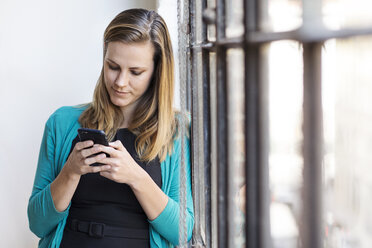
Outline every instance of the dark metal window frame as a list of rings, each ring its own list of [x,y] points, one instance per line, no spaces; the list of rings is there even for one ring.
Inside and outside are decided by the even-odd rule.
[[[344,29],[337,31],[328,30],[317,21],[321,19],[321,0],[303,0],[303,25],[296,30],[285,32],[264,32],[261,27],[268,1],[252,0],[244,0],[244,36],[236,38],[227,38],[225,31],[226,25],[225,0],[216,0],[216,9],[209,9],[206,0],[202,0],[200,13],[208,13],[202,25],[201,40],[197,41],[197,18],[201,18],[197,13],[197,0],[190,0],[190,13],[189,78],[190,85],[188,91],[193,119],[192,140],[194,181],[203,180],[203,189],[197,188],[201,183],[194,184],[195,214],[195,224],[193,244],[196,247],[211,247],[212,235],[217,235],[218,247],[229,247],[228,220],[228,207],[227,203],[229,186],[227,164],[228,158],[227,139],[228,135],[227,102],[227,76],[226,53],[229,48],[243,48],[245,55],[245,96],[245,158],[246,208],[245,231],[246,240],[245,247],[254,248],[271,247],[269,212],[268,165],[268,143],[267,102],[265,102],[265,75],[260,74],[266,58],[261,52],[262,46],[273,41],[292,40],[302,43],[304,68],[303,81],[303,156],[304,161],[303,180],[303,213],[301,231],[301,247],[310,248],[322,247],[322,231],[321,172],[323,136],[322,129],[321,74],[321,47],[326,40],[336,38],[345,38],[372,34],[372,28],[354,29]],[[212,233],[211,200],[211,134],[211,113],[209,56],[210,52],[215,52],[217,56],[217,132],[218,136],[217,153],[217,174],[218,233]],[[212,42],[207,39],[207,25],[214,25],[216,29],[216,40]],[[202,83],[197,78],[198,69],[202,74]],[[198,62],[197,55],[200,51],[203,59]],[[196,174],[202,170],[203,178]]]

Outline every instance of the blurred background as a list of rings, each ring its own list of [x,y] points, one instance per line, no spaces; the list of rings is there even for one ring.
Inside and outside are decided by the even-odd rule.
[[[322,135],[323,140],[321,168],[321,180],[312,184],[320,183],[322,203],[321,210],[321,247],[334,248],[367,248],[372,247],[372,178],[371,170],[372,158],[370,151],[372,144],[372,106],[371,102],[372,90],[372,35],[355,36],[343,39],[335,38],[326,40],[321,46],[322,115],[323,125]],[[309,61],[304,55],[303,43],[283,38],[283,40],[265,43],[261,50],[261,72],[264,91],[263,105],[267,104],[268,115],[260,124],[263,130],[268,124],[268,164],[270,205],[269,210],[272,248],[294,248],[301,247],[301,236],[305,236],[301,229],[301,225],[305,225],[303,217],[304,160],[303,155],[304,128],[303,117],[303,96],[304,60]],[[320,23],[331,32],[372,28],[372,2],[368,0],[268,0],[254,1],[259,7],[249,13],[244,13],[243,0],[225,1],[226,19],[226,38],[241,38],[244,34],[244,21],[254,11],[259,13],[260,32],[292,32],[304,25],[304,12],[310,13],[312,7],[320,12],[318,19],[307,20],[312,27],[302,33],[311,36],[317,33],[316,23]],[[237,195],[245,178],[244,172],[245,160],[244,141],[245,119],[244,66],[244,49],[228,47],[226,55],[227,67],[226,87],[227,91],[228,147],[228,190],[229,195]],[[240,204],[238,199],[229,199],[229,213],[235,218],[229,218],[229,247],[245,247],[244,217],[236,206]],[[215,83],[218,72],[212,69],[216,66],[216,57],[213,50],[210,54],[210,95],[216,97]],[[216,40],[215,28],[210,24],[208,31],[208,41]],[[211,97],[211,116],[215,111],[216,101]],[[213,180],[216,175],[212,175],[212,193],[218,182]],[[213,0],[208,0],[209,6],[219,8]],[[212,212],[217,212],[217,200],[212,207]],[[212,130],[212,146],[219,141],[213,139],[213,135],[216,131]],[[218,121],[216,116],[212,116],[212,124]],[[217,160],[211,162],[213,174],[213,164],[219,164]],[[213,221],[218,221],[217,213]],[[212,147],[212,153],[218,152]]]
[[[365,36],[345,39],[330,39],[322,45],[322,87],[324,142],[322,173],[323,223],[323,247],[348,248],[372,247],[372,216],[369,211],[372,207],[372,180],[371,171],[372,157],[369,151],[372,139],[371,123],[372,119],[372,106],[370,102],[372,91],[372,72],[370,68],[372,61],[372,36]],[[302,120],[303,109],[302,89],[303,66],[302,45],[293,41],[278,41],[268,45],[270,143],[270,186],[272,199],[271,208],[271,226],[274,247],[281,248],[299,247],[302,196],[301,191],[303,183],[302,132],[303,125]],[[372,2],[363,0],[322,0],[322,21],[328,29],[335,30],[371,27],[372,17],[368,12],[372,7]],[[275,31],[289,31],[302,25],[302,2],[298,0],[269,0],[268,10],[271,29]]]

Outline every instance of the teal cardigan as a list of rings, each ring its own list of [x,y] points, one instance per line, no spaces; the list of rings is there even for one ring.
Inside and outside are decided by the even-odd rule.
[[[41,145],[36,173],[32,193],[28,205],[28,212],[29,224],[31,231],[41,238],[39,242],[39,248],[45,248],[50,247],[59,248],[70,206],[65,211],[61,212],[57,211],[53,202],[50,189],[50,185],[58,175],[67,160],[71,147],[72,142],[77,134],[77,130],[80,126],[78,119],[86,107],[77,106],[75,107],[63,107],[54,112],[50,117],[46,123]],[[177,138],[174,142],[173,150],[161,164],[162,185],[161,189],[168,197],[168,202],[165,208],[156,219],[149,221],[150,243],[151,247],[172,247],[178,244],[179,222],[180,209],[179,200],[179,174],[181,150],[181,139]],[[190,240],[194,223],[193,200],[192,202],[190,167],[190,149],[189,140],[186,136],[184,149],[185,154],[187,182],[187,209],[186,213],[187,235],[188,240]]]

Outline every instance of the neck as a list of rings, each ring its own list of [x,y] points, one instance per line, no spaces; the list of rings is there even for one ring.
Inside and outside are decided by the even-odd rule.
[[[121,125],[120,124],[120,128],[128,128],[130,126],[133,116],[135,108],[134,106],[129,106],[121,108],[124,119]]]

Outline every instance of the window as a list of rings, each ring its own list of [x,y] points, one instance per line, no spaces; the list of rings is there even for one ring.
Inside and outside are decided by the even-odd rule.
[[[371,145],[372,106],[368,100],[372,92],[371,49],[372,19],[368,11],[372,5],[366,0],[263,0],[218,0],[184,1],[189,8],[190,29],[188,51],[184,56],[187,65],[189,106],[192,116],[193,173],[196,220],[193,243],[197,247],[304,247],[308,248],[327,247],[372,247],[372,219],[368,211],[372,206],[372,177],[369,172],[372,158],[368,150]]]

